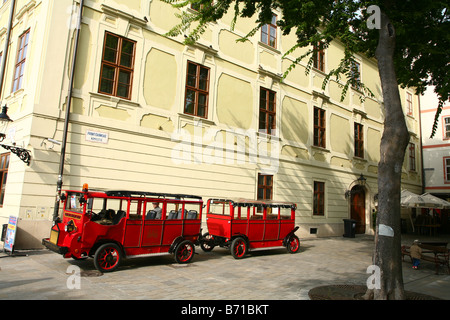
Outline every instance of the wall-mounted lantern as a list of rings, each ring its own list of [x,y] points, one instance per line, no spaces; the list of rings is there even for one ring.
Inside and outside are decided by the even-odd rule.
[[[360,177],[356,180],[358,186],[365,187],[367,179],[366,179],[362,173],[361,173]],[[352,194],[352,190],[346,190],[345,195],[344,193],[345,199],[349,199]]]
[[[28,165],[30,165],[31,155],[29,150],[19,147],[17,147],[15,142],[13,142],[12,145],[8,145],[2,144],[0,143],[0,146],[7,150],[8,150],[15,154],[24,162]],[[7,114],[7,107],[6,105],[2,107],[2,111],[0,114],[0,142],[2,142],[6,139],[6,135],[5,133],[9,123],[13,122]]]
[[[365,186],[366,182],[367,179],[364,177],[362,173],[361,173],[360,177],[357,179],[358,185],[362,186],[363,187]]]

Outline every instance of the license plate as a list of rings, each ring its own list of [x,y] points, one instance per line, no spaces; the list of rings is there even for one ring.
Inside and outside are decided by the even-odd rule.
[[[57,244],[59,233],[58,231],[52,230],[51,233],[50,238],[50,242],[56,245],[57,245]]]

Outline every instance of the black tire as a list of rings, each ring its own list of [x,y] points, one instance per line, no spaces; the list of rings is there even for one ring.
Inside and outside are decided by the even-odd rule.
[[[205,252],[209,252],[213,250],[215,246],[213,243],[214,243],[213,236],[208,233],[206,233],[201,237],[206,239],[206,242],[202,242],[200,245],[201,249]]]
[[[241,237],[236,237],[232,242],[230,249],[232,256],[236,259],[240,259],[244,258],[247,252],[247,243],[245,239]]]
[[[180,264],[184,264],[189,263],[192,259],[195,253],[195,248],[194,244],[190,241],[188,240],[184,240],[179,243],[176,247],[174,254],[175,261]]]
[[[295,235],[293,235],[289,237],[289,238],[286,246],[289,253],[296,253],[299,251],[300,247],[300,242],[299,238]]]
[[[94,265],[98,271],[103,272],[101,273],[111,272],[117,269],[121,262],[123,254],[121,248],[117,244],[113,243],[107,243],[100,246],[96,251],[94,257]]]

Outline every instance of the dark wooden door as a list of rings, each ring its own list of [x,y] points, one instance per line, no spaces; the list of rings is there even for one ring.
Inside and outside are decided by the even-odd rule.
[[[355,233],[360,234],[365,233],[366,226],[365,207],[365,191],[363,187],[359,186],[355,186],[352,190],[351,205],[351,219],[354,219],[356,222],[356,228]]]

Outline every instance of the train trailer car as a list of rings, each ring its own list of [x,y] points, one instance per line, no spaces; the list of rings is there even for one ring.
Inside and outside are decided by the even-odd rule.
[[[278,202],[270,200],[253,200],[239,199],[235,200],[227,199],[209,199],[206,206],[207,210],[207,221],[208,233],[204,234],[199,241],[202,249],[207,252],[212,250],[216,246],[229,248],[233,257],[237,259],[243,258],[247,252],[252,251],[283,247],[287,248],[288,252],[295,253],[299,251],[300,245],[299,238],[294,234],[298,227],[295,227],[295,213],[296,207],[295,203],[285,202]]]
[[[109,272],[117,269],[123,258],[129,258],[168,254],[173,254],[176,262],[181,263],[188,263],[195,254],[195,245],[201,235],[200,229],[203,204],[202,197],[191,195],[128,191],[90,191],[86,184],[81,191],[66,190],[61,196],[63,207],[62,217],[57,217],[51,229],[50,237],[42,240],[43,245],[55,252],[62,254],[64,258],[85,259],[89,257],[94,258],[94,265],[100,272]]]

